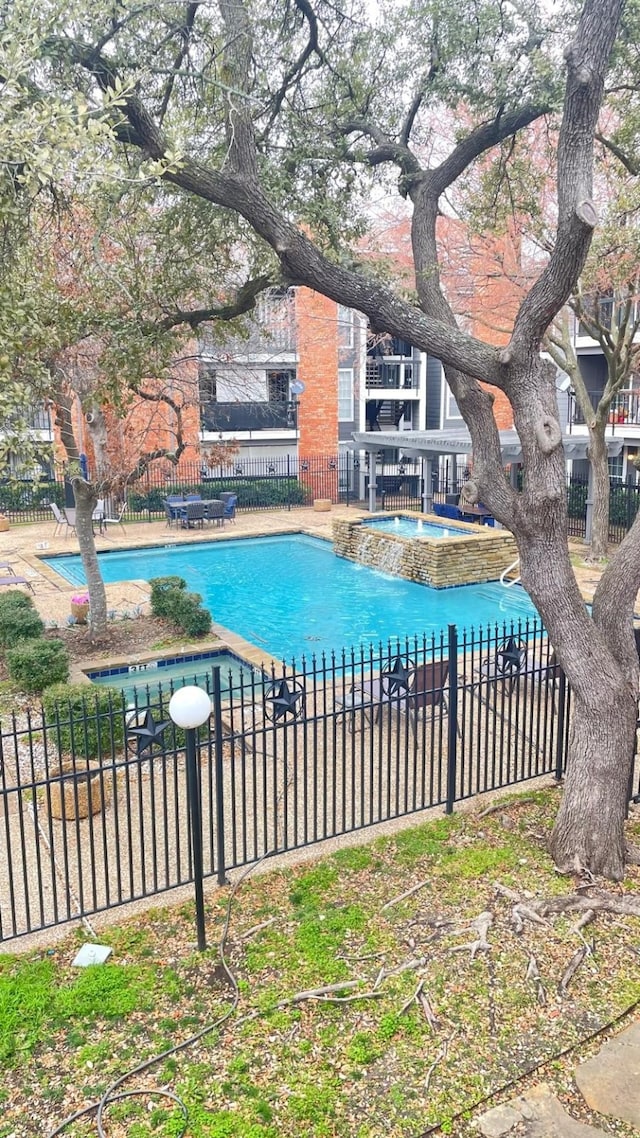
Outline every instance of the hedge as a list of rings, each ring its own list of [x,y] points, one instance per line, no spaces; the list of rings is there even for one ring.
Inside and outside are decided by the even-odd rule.
[[[143,493],[132,491],[128,494],[128,508],[130,513],[164,513],[164,500],[171,495],[199,494],[203,500],[217,499],[223,491],[237,494],[237,508],[266,508],[284,505],[302,505],[311,500],[312,489],[294,478],[276,477],[267,479],[223,479],[198,483],[183,483],[171,484],[161,488],[157,487]]]
[[[60,639],[47,640],[41,638],[22,641],[7,651],[7,664],[9,676],[23,692],[41,692],[50,685],[65,681],[69,673],[69,660],[67,648]]]

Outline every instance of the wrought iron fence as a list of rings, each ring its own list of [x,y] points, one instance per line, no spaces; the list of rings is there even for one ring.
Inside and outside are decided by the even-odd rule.
[[[634,482],[623,482],[612,478],[610,486],[609,525],[608,541],[615,545],[621,542],[633,523],[640,507],[640,486]],[[588,488],[588,481],[571,476],[568,485],[569,535],[584,538],[586,531],[586,519]]]
[[[204,875],[223,880],[226,870],[251,863],[270,851],[289,851],[437,806],[451,812],[461,799],[547,774],[563,774],[571,713],[570,694],[540,624],[533,621],[459,633],[453,625],[445,636],[418,638],[303,660],[277,671],[224,676],[212,719],[198,734]],[[88,688],[85,700],[41,709],[3,724],[0,733],[0,939],[5,940],[169,890],[193,880],[193,855],[189,826],[184,734],[168,720],[169,687],[140,685],[135,704],[127,706],[121,692]]]

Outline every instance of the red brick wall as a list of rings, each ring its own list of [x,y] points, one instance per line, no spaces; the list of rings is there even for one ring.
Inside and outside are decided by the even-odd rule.
[[[296,313],[298,356],[297,378],[305,383],[305,390],[299,397],[299,455],[304,456],[335,454],[338,447],[338,360],[337,305],[332,301],[306,288],[296,290]]]

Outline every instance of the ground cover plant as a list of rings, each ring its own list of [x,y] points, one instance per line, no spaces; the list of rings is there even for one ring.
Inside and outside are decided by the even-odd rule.
[[[476,1103],[544,1063],[545,1078],[560,1063],[556,1056],[606,1025],[640,998],[638,919],[624,914],[640,884],[637,867],[609,893],[620,912],[605,912],[585,922],[587,901],[594,912],[601,900],[597,882],[569,881],[552,873],[544,847],[554,813],[556,789],[512,797],[490,813],[461,814],[433,821],[296,868],[278,868],[241,883],[232,905],[226,956],[241,991],[237,1010],[223,1026],[126,1086],[163,1087],[180,1095],[188,1110],[192,1138],[396,1138],[420,1135],[439,1122],[444,1132],[466,1133],[468,1115]],[[66,1116],[101,1095],[110,1082],[143,1059],[184,1040],[230,1008],[232,991],[216,947],[226,917],[228,888],[208,899],[208,951],[194,952],[193,905],[152,910],[104,931],[99,940],[114,947],[109,963],[82,971],[70,967],[80,933],[47,951],[0,959],[0,1058],[3,1068],[0,1138],[46,1135]],[[114,1104],[105,1118],[109,1138],[173,1138],[180,1130],[179,1111],[149,1093]],[[548,913],[578,887],[579,911]],[[66,1131],[77,1138],[96,1131],[84,1120]],[[640,814],[629,825],[631,839],[640,836]],[[610,1133],[632,1134],[617,1122]]]

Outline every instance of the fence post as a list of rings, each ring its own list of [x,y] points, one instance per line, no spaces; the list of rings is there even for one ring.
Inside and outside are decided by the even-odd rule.
[[[226,884],[225,862],[224,807],[223,788],[223,752],[220,666],[212,667],[213,683],[214,748],[215,766],[216,808],[216,842],[217,880],[219,885]]]
[[[565,744],[565,719],[566,697],[566,677],[563,670],[559,669],[558,709],[556,751],[555,777],[558,782],[562,780],[565,767],[565,756],[564,752]]]
[[[287,508],[289,512],[291,509],[291,484],[290,480],[291,476],[290,467],[290,456],[287,452]]]
[[[146,473],[147,506],[148,518],[148,522],[152,521],[151,503],[150,492],[150,471],[149,466],[147,466]]]
[[[458,676],[457,665],[458,643],[457,626],[449,623],[448,630],[449,685],[448,720],[447,759],[447,780],[445,813],[450,815],[453,811],[456,795],[457,765],[457,751],[458,735],[457,728]]]

